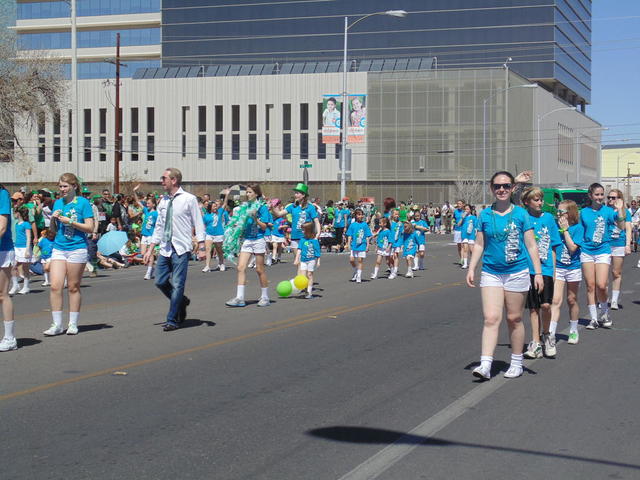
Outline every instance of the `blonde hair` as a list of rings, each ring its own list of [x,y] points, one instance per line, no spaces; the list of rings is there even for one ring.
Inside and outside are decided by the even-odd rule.
[[[170,167],[165,169],[165,171],[169,172],[169,174],[170,178],[175,179],[177,180],[177,184],[180,185],[182,181],[182,174],[180,170],[176,168]]]
[[[522,204],[526,206],[529,201],[534,198],[538,197],[544,200],[544,194],[542,190],[538,187],[533,187],[533,186],[525,189],[523,193],[521,198]]]
[[[79,193],[80,189],[80,183],[76,175],[72,173],[68,172],[62,174],[59,178],[59,182],[62,182],[70,184],[75,186],[74,190],[75,190],[76,194]]]
[[[619,198],[624,201],[624,196],[622,191],[614,188],[609,191],[609,193],[616,193],[618,197]]]
[[[579,210],[577,205],[575,201],[571,200],[565,200],[560,202],[557,209],[564,208],[567,212],[567,217],[569,225],[576,225],[579,221]]]

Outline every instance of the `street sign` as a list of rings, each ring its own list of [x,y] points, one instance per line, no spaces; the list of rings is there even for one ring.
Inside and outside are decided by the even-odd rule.
[[[312,166],[312,164],[302,164],[298,166],[301,168],[311,168]]]

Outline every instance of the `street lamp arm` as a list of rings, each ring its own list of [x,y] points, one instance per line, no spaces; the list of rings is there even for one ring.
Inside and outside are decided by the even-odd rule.
[[[562,107],[555,109],[538,116],[539,120],[541,120],[547,116],[556,112],[563,111],[576,110],[576,107]]]
[[[349,30],[358,23],[370,17],[378,15],[396,16],[401,18],[407,15],[407,12],[403,10],[390,10],[386,11],[376,12],[364,15],[347,26],[346,28],[347,32]]]

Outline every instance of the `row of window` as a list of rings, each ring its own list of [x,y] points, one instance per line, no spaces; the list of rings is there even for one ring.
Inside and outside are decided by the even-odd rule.
[[[141,28],[139,29],[105,30],[79,31],[77,37],[78,48],[116,47],[116,35],[120,32],[121,46],[130,46],[155,45],[160,43],[160,28]],[[67,49],[71,48],[71,32],[55,32],[51,33],[36,33],[20,34],[18,37],[18,48],[24,50],[40,50]]]
[[[94,79],[115,78],[115,67],[112,63],[99,62],[78,63],[78,79]],[[155,68],[160,66],[160,60],[154,60],[132,61],[127,60],[121,65],[120,72],[121,78],[131,78],[137,69],[142,68]],[[63,64],[63,74],[65,78],[71,79],[71,64]]]
[[[86,16],[115,15],[160,12],[160,0],[77,0],[77,16]],[[70,17],[71,13],[69,3],[63,0],[59,1],[54,1],[19,3],[17,6],[17,18],[20,20],[27,19],[50,18],[59,18]]]

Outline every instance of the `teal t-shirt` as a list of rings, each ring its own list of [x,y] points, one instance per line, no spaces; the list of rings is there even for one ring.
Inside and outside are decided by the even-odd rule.
[[[55,238],[54,245],[55,249],[68,251],[87,248],[87,242],[85,233],[73,227],[62,223],[58,220],[56,220],[57,233]],[[65,204],[63,198],[59,199],[54,203],[53,212],[60,210],[62,216],[69,217],[73,222],[82,223],[88,218],[93,218],[93,212],[89,202],[86,198],[76,196],[73,200]]]

